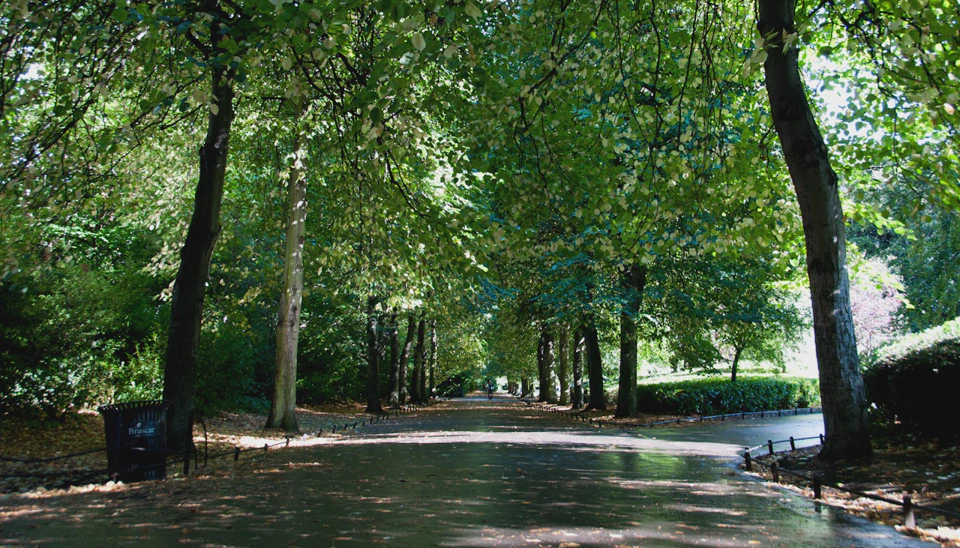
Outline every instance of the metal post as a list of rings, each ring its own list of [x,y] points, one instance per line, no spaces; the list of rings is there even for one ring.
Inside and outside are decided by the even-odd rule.
[[[235,448],[234,457],[234,461],[238,461],[240,456],[241,450],[239,446]]]
[[[789,440],[790,442],[791,451],[795,451],[796,449],[795,440],[793,436],[790,436]]]
[[[749,449],[746,449],[745,454],[744,452],[745,464],[745,470],[749,472],[750,471],[752,471],[752,460],[751,455]]]
[[[916,524],[914,512],[914,507],[911,495],[905,495],[903,499],[904,526],[910,528],[916,527]]]
[[[773,441],[772,440],[768,440],[767,444],[769,453],[769,455],[773,455],[774,453]]]
[[[779,483],[780,480],[778,463],[775,459],[771,464],[771,472],[772,478],[774,482]]]
[[[824,441],[824,436],[823,434],[819,434],[819,440],[821,445],[823,445]]]
[[[814,474],[813,479],[813,483],[814,499],[818,500],[822,498],[822,480],[820,474]]]

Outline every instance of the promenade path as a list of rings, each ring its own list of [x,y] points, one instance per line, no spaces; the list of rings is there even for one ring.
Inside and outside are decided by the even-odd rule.
[[[167,546],[177,543],[204,546],[363,546],[377,543],[398,546],[871,546],[929,546],[886,527],[871,524],[746,477],[736,470],[738,449],[770,439],[816,435],[822,427],[821,416],[750,420],[670,430],[602,430],[534,409],[509,398],[451,400],[411,415],[379,423],[341,439],[321,438],[304,447],[245,455],[238,464],[223,460],[208,475],[128,485],[111,491],[68,493],[38,497],[16,496],[0,502],[0,545],[81,546]]]

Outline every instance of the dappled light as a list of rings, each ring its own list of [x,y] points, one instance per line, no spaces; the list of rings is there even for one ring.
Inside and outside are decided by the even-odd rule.
[[[836,527],[828,520],[791,509],[778,494],[732,473],[728,463],[734,459],[738,445],[657,440],[641,435],[613,435],[544,414],[534,415],[522,403],[470,399],[444,403],[392,422],[382,423],[348,436],[315,440],[321,443],[252,454],[240,461],[215,461],[198,476],[118,486],[108,493],[79,489],[8,498],[0,523],[0,542],[28,539],[31,544],[55,545],[73,538],[109,543],[118,541],[248,543],[387,543],[462,546],[636,544],[730,546],[777,543],[831,546],[860,534],[858,528]]]

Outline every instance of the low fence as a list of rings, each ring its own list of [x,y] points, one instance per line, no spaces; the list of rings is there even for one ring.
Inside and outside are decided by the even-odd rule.
[[[823,498],[823,488],[827,487],[856,496],[890,504],[901,507],[904,525],[909,528],[916,527],[915,513],[919,511],[932,513],[960,520],[960,513],[926,505],[921,505],[914,503],[910,495],[906,495],[900,500],[852,489],[833,482],[825,483],[820,473],[809,474],[791,470],[780,467],[779,462],[775,459],[768,463],[753,459],[753,452],[766,449],[768,456],[786,455],[796,450],[796,441],[818,440],[821,446],[824,440],[823,434],[815,437],[796,438],[792,437],[785,440],[769,440],[765,443],[751,447],[745,448],[741,455],[744,459],[744,469],[749,472],[753,472],[755,466],[763,467],[768,469],[774,482],[780,483],[781,474],[795,477],[807,481],[811,486],[815,501]],[[790,448],[782,451],[776,451],[774,447],[788,443]]]
[[[183,463],[183,475],[189,475],[192,461],[195,470],[206,466],[209,460],[230,456],[237,462],[242,454],[253,452],[265,452],[281,446],[288,447],[292,439],[305,440],[352,431],[428,407],[428,405],[408,405],[368,418],[350,421],[330,423],[313,433],[296,436],[285,436],[284,440],[271,444],[266,444],[261,447],[242,448],[238,446],[231,449],[213,453],[208,452],[206,425],[202,419],[198,419],[204,430],[203,452],[196,445],[186,452],[146,450],[154,454],[161,453],[168,455],[165,463],[137,467],[141,470],[164,467],[178,463]],[[0,479],[19,478],[34,478],[41,479],[54,478],[69,479],[68,483],[77,484],[84,482],[91,482],[108,474],[108,468],[94,470],[84,469],[67,470],[55,472],[21,472],[9,474],[0,474]],[[106,452],[108,448],[103,447],[49,458],[33,459],[16,457],[0,456],[0,462],[9,462],[27,465],[41,465],[95,453]],[[131,451],[138,450],[132,447]]]
[[[591,424],[601,428],[605,426],[610,427],[628,429],[661,426],[676,424],[711,421],[742,420],[749,418],[760,418],[779,417],[821,413],[823,408],[815,407],[732,413],[693,417],[681,417],[674,419],[636,424],[625,424],[587,417],[580,411],[558,409],[548,404],[526,400],[520,400],[533,407],[569,418]]]

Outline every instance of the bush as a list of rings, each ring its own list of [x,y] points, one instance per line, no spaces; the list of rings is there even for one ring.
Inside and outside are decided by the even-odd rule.
[[[819,405],[819,390],[815,379],[754,377],[738,379],[735,383],[723,378],[701,379],[651,385],[640,385],[639,407],[641,411],[656,413],[712,415],[726,413],[748,412]]]
[[[960,317],[958,319],[920,333],[906,336],[880,351],[872,364],[868,366],[864,374],[868,400],[873,403],[881,420],[906,424],[933,435],[960,435],[960,425],[953,418],[956,414],[956,405],[953,399],[960,385]]]

